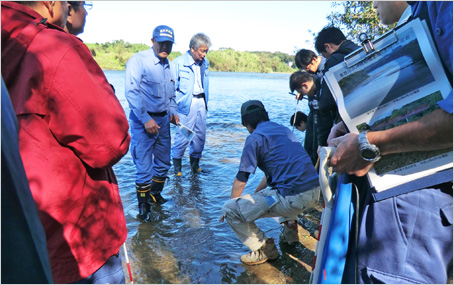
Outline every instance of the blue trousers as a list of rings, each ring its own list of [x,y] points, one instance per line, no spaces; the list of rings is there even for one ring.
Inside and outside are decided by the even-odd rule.
[[[202,98],[197,98],[193,97],[190,109],[190,112],[186,115],[179,113],[178,114],[180,121],[180,123],[191,129],[195,132],[194,138],[192,139],[190,144],[189,153],[190,157],[198,158],[202,158],[202,152],[204,148],[206,136],[206,123],[207,113],[205,105],[205,100]],[[177,128],[174,143],[172,147],[172,158],[177,159],[182,158],[187,147],[189,142],[181,133]]]
[[[109,258],[105,264],[94,273],[84,279],[72,284],[125,284],[125,278],[122,265],[121,257],[119,253],[118,255],[114,255]]]
[[[446,284],[448,268],[452,268],[453,254],[453,195],[445,193],[439,189],[423,189],[377,202],[367,201],[360,221],[358,247],[356,252],[357,258],[357,266],[354,271],[356,275],[358,283],[390,283],[394,284],[405,283],[423,283]],[[344,276],[343,283],[355,283],[354,276]],[[354,255],[350,255],[348,261],[351,265],[354,261]]]
[[[152,117],[160,127],[158,134],[151,134],[146,131],[143,124],[134,120],[130,120],[131,132],[131,154],[136,167],[136,183],[151,183],[153,175],[154,176],[166,177],[171,164],[170,163],[170,149],[171,145],[170,130],[170,119],[169,114],[162,117],[156,116]]]

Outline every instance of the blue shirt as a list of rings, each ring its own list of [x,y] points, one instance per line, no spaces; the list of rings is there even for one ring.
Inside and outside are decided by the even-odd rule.
[[[152,118],[147,112],[156,113],[167,111],[172,117],[176,112],[177,106],[175,100],[174,88],[175,84],[174,75],[168,60],[167,59],[162,63],[155,53],[153,49],[151,49],[139,52],[131,57],[126,64],[126,71],[125,92],[131,111],[131,119],[144,124]]]
[[[411,6],[413,18],[419,18],[422,20],[426,20],[430,30],[441,60],[446,71],[448,79],[452,81],[453,71],[453,1],[424,1],[414,2],[412,1],[408,2]],[[448,97],[438,103],[438,105],[447,112],[453,113],[453,97],[452,90]]]
[[[194,73],[195,80],[194,85],[193,94],[196,95],[204,93],[202,81],[201,70],[201,65],[203,62],[201,61],[197,63],[193,60],[192,68]]]
[[[178,105],[178,112],[188,116],[192,101],[193,95],[198,93],[194,93],[195,75],[194,71],[193,66],[194,61],[189,51],[173,60],[172,63],[174,69],[176,82],[175,87],[176,101]],[[202,87],[205,94],[205,103],[207,107],[209,97],[209,82],[208,78],[209,72],[209,62],[205,57],[201,63],[200,70]]]
[[[308,155],[295,135],[288,128],[276,123],[269,121],[259,123],[254,131],[246,140],[241,159],[239,170],[250,173],[255,173],[257,166],[266,174],[268,186],[278,189],[282,196],[290,196],[310,190],[319,185],[317,173]]]

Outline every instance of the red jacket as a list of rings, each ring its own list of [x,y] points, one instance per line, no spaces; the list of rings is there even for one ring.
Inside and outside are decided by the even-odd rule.
[[[124,111],[100,68],[84,43],[77,38],[50,24],[38,24],[42,17],[30,8],[13,2],[1,2],[1,71],[8,89],[18,119],[20,151],[32,193],[38,209],[40,218],[46,233],[48,250],[55,283],[68,283],[78,281],[93,273],[105,263],[109,257],[118,252],[128,235],[117,182],[112,167],[127,153],[130,140],[128,133],[128,124]]]

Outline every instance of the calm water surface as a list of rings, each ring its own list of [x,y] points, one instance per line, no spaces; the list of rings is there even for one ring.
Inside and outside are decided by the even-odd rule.
[[[308,231],[300,228],[301,244],[291,247],[277,244],[282,256],[277,261],[257,266],[247,266],[241,263],[240,256],[248,252],[247,248],[239,241],[227,223],[219,223],[222,205],[229,197],[232,184],[237,172],[242,149],[248,132],[241,124],[240,109],[242,103],[251,99],[258,99],[263,102],[271,120],[289,127],[290,116],[296,110],[296,100],[288,94],[288,74],[263,74],[210,72],[210,100],[208,105],[207,138],[204,152],[200,163],[204,173],[192,176],[189,166],[189,156],[187,151],[183,160],[183,177],[174,177],[171,167],[163,192],[163,196],[172,200],[162,205],[153,207],[150,221],[144,222],[137,218],[138,214],[135,187],[135,167],[129,152],[114,168],[118,181],[128,228],[128,238],[126,243],[135,283],[207,283],[212,284],[231,283],[308,283],[315,244],[313,237],[313,230],[318,227],[317,220],[318,211],[301,216],[300,222]],[[129,115],[129,107],[124,94],[125,71],[105,71],[108,81],[115,86],[116,93],[127,115]],[[280,226],[276,219],[267,218],[257,221],[258,226],[278,242]],[[244,193],[252,193],[263,176],[263,172],[257,170],[256,174],[251,176]],[[303,101],[298,105],[298,110],[308,112],[307,102]],[[299,140],[304,141],[304,133],[294,130]],[[176,130],[171,128],[172,141]]]

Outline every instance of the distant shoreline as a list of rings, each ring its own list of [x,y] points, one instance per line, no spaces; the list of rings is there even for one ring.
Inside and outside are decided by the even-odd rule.
[[[276,74],[287,75],[289,76],[293,73],[289,72],[247,72],[249,71],[244,72],[228,71],[211,71],[210,69],[210,73],[222,72],[225,73],[245,73],[262,74]],[[125,71],[125,69],[118,70],[114,69],[104,69],[102,68],[103,71]]]
[[[294,60],[294,55],[289,55],[285,53],[277,52],[273,53],[269,52],[244,52],[238,51],[228,48],[224,48],[219,50],[213,50],[208,53],[207,58],[210,63],[210,71],[231,72],[269,73],[286,73],[290,74],[296,71]],[[85,43],[102,70],[125,70],[125,66],[130,57],[140,51],[150,49],[150,47],[144,44],[131,44],[119,39],[114,42],[98,44]],[[182,54],[181,52],[172,52],[169,56],[170,61]]]

